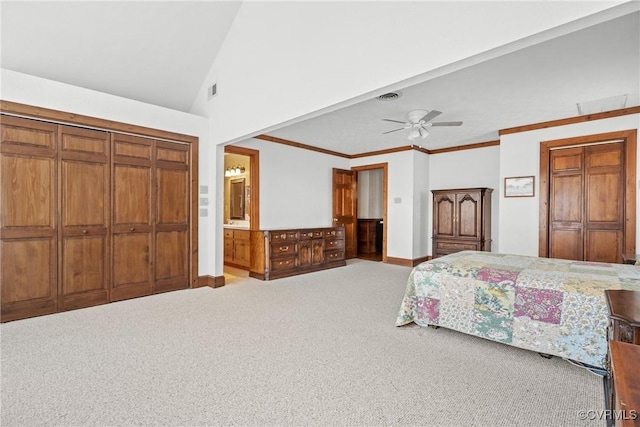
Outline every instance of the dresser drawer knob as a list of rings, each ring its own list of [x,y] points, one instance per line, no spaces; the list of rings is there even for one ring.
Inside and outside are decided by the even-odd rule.
[[[282,252],[288,251],[289,249],[289,247],[287,246],[283,246],[279,247],[279,250]]]

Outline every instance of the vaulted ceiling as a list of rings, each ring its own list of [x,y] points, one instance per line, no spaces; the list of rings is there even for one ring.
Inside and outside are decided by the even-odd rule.
[[[369,100],[269,132],[272,136],[347,154],[355,154],[415,144],[431,149],[496,140],[500,129],[579,115],[576,104],[626,94],[626,107],[640,106],[640,11],[595,25],[407,87],[399,87],[400,97],[393,101]],[[169,108],[188,112],[241,6],[241,1],[102,2],[1,1],[1,67],[8,69]],[[407,140],[408,131],[383,133],[403,125],[381,119],[406,120],[408,112],[416,109],[443,111],[435,121],[463,121],[462,127],[433,127],[427,139]],[[429,54],[426,48],[417,50],[417,54]]]

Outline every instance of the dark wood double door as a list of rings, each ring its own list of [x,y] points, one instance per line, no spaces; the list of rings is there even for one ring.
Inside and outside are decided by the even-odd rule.
[[[120,134],[3,116],[1,130],[0,158],[1,192],[1,257],[2,322],[16,319],[95,305],[117,300],[188,287],[189,209],[189,146]]]
[[[549,257],[576,260],[617,263],[621,262],[625,235],[625,149],[623,141],[610,143],[564,148],[551,151],[549,161]]]

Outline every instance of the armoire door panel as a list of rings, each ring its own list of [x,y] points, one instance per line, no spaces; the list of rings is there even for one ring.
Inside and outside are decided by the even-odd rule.
[[[621,230],[609,230],[598,229],[594,230],[586,230],[585,252],[589,254],[589,261],[596,262],[619,263],[620,259],[619,257],[622,252],[622,244],[623,234]]]
[[[151,171],[149,167],[140,167],[118,164],[113,169],[114,179],[113,220],[113,225],[128,224],[151,224]]]
[[[2,304],[27,301],[37,299],[56,299],[56,244],[54,236],[49,238],[36,238],[25,240],[3,240],[1,252],[2,262],[1,260],[0,286],[2,290]]]
[[[90,236],[71,236],[62,238],[61,262],[62,260],[61,289],[60,295],[64,296],[93,291],[100,291],[108,289],[105,282],[106,246],[106,235],[94,235]]]
[[[458,212],[456,217],[457,231],[458,236],[461,237],[480,238],[479,233],[479,225],[480,227],[479,216],[478,203],[470,194],[466,194],[458,198]]]
[[[436,214],[434,219],[435,223],[434,227],[437,235],[444,236],[453,236],[454,234],[455,215],[454,208],[455,206],[453,198],[456,197],[452,195],[452,197],[446,196],[436,198]]]
[[[188,188],[188,171],[165,169],[157,169],[156,179],[157,181],[157,224],[187,224],[189,219],[188,215],[189,211],[188,206],[189,195]]]
[[[55,167],[53,158],[40,158],[3,154],[0,162],[1,176],[1,219],[3,228],[16,227],[55,227],[55,212],[54,200],[55,188],[54,184],[55,180]]]

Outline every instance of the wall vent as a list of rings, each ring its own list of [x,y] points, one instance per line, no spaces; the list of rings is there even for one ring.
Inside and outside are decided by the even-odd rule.
[[[210,99],[217,95],[217,84],[213,84],[213,85],[209,87],[208,92],[208,99]]]

